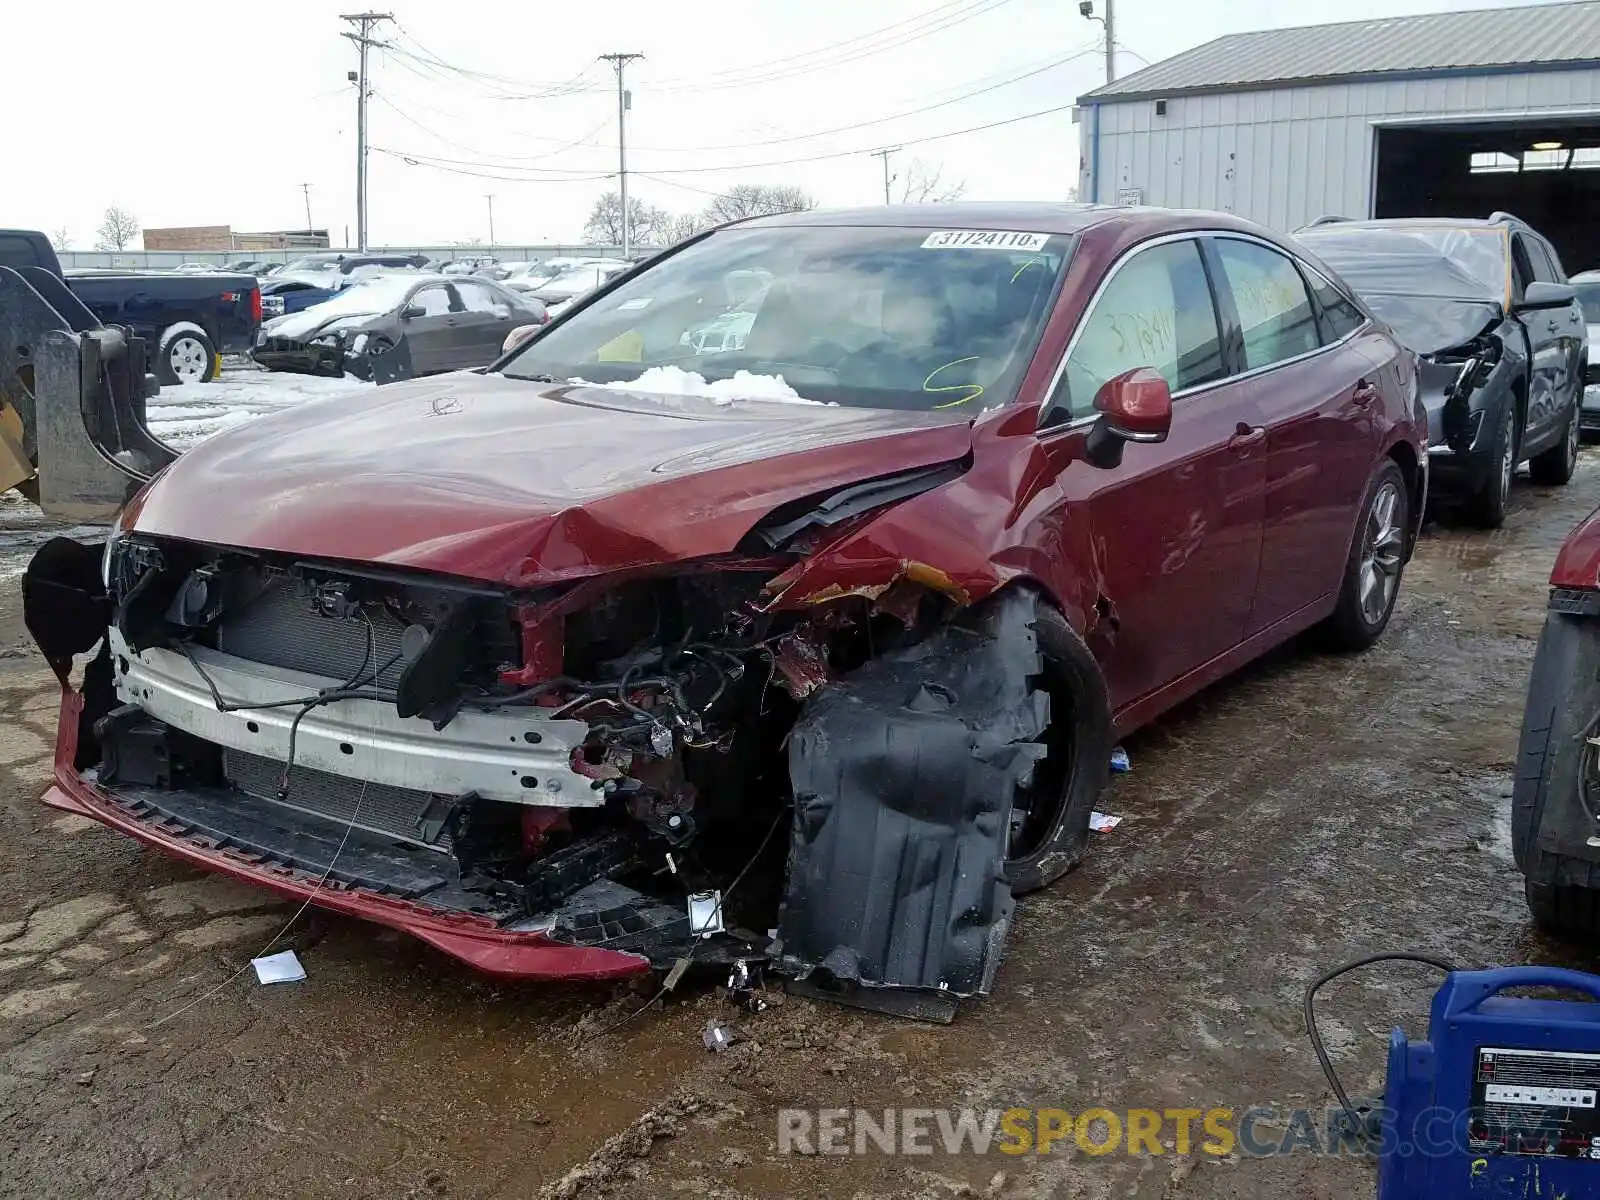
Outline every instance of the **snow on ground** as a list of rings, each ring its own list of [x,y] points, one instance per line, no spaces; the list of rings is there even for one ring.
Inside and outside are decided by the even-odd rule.
[[[261,415],[373,385],[352,377],[330,378],[266,371],[252,366],[226,370],[212,382],[162,386],[159,394],[147,400],[147,417],[151,433],[179,449],[187,449],[218,432],[252,420]]]
[[[645,392],[673,395],[705,396],[724,404],[730,404],[736,399],[753,399],[808,404],[824,403],[802,398],[781,376],[760,375],[741,370],[728,379],[708,382],[702,375],[673,366],[650,367],[634,380],[588,385],[616,390]],[[573,384],[588,384],[582,379],[573,379]]]

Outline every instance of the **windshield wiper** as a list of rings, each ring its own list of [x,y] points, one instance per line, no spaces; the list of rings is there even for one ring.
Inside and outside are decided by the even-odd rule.
[[[517,376],[513,376],[527,381],[546,384],[560,382],[554,377],[547,374],[533,374],[535,375]]]

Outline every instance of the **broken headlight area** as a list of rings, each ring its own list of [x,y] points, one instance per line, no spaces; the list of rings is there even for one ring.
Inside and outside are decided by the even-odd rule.
[[[1444,400],[1438,439],[1459,455],[1468,453],[1477,436],[1482,417],[1482,408],[1474,404],[1473,397],[1491,382],[1502,358],[1503,348],[1498,338],[1485,334],[1459,346],[1427,356],[1422,363],[1423,384],[1440,389]]]
[[[568,940],[637,952],[664,967],[691,947],[688,896],[727,891],[726,936],[696,946],[697,962],[749,955],[775,924],[784,886],[785,838],[769,836],[786,823],[792,794],[783,747],[806,698],[879,655],[912,645],[951,613],[949,602],[904,585],[873,601],[854,597],[799,614],[763,610],[763,589],[787,558],[689,564],[670,574],[592,581],[531,593],[124,534],[104,551],[105,594],[85,619],[110,619],[100,659],[113,681],[83,714],[91,750],[79,766],[139,817],[279,866]]]

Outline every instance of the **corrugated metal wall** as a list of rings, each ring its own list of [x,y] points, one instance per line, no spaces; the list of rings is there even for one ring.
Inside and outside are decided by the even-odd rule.
[[[1123,189],[1140,189],[1145,204],[1231,211],[1286,232],[1326,213],[1356,217],[1370,214],[1375,124],[1451,116],[1512,116],[1544,112],[1600,112],[1600,70],[1471,75],[1187,96],[1168,99],[1166,116],[1157,116],[1152,98],[1098,105],[1098,152],[1094,108],[1084,108],[1078,127],[1084,167],[1079,196],[1111,204]],[[1097,156],[1100,176],[1098,192],[1093,178]]]

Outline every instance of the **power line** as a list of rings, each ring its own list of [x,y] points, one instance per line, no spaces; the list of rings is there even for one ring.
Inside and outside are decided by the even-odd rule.
[[[599,146],[592,139],[611,124],[611,118],[607,118],[574,140],[540,139],[559,143],[555,149],[532,155],[501,154],[494,156],[431,128],[416,119],[382,95],[376,95],[372,98],[414,127],[431,137],[457,149],[502,159],[508,162],[526,162],[543,161],[584,145]]]
[[[953,6],[947,5],[897,24],[906,25],[932,17],[922,24],[888,37],[877,36],[898,27],[893,26],[853,40],[866,43],[827,57],[815,57],[848,45],[844,43],[805,54],[707,76],[685,77],[681,80],[660,81],[651,85],[651,90],[659,92],[690,93],[754,86],[788,79],[844,65],[897,49],[987,14],[1011,2],[1007,0],[980,0],[959,11],[931,15]]]
[[[548,178],[529,175],[512,175],[474,170],[459,166],[447,164],[447,160],[436,160],[424,155],[397,151],[375,146],[370,151],[401,161],[410,166],[422,167],[450,174],[511,183],[536,183],[540,184],[590,182],[613,179],[613,173],[572,174]]]
[[[796,165],[847,158],[871,152],[870,146],[853,149],[765,162],[737,163],[690,167],[653,167],[639,173],[655,176],[691,174],[724,173]],[[960,129],[902,140],[901,146],[919,145],[985,131],[1068,111],[1075,105],[1068,103],[1036,111]],[[464,166],[483,165],[496,166],[508,170],[524,169],[529,171],[558,175],[571,175],[577,173],[553,168],[518,168],[513,164],[497,163],[479,164],[473,160],[458,160],[391,150],[386,152],[403,158],[424,159],[433,158],[433,162]]]
[[[1023,81],[1099,51],[1099,44],[1095,42],[1022,73],[953,97],[886,116],[832,128],[741,143],[691,147],[635,147],[655,153],[702,152],[752,148],[814,139],[888,123],[929,112],[974,98]]]

